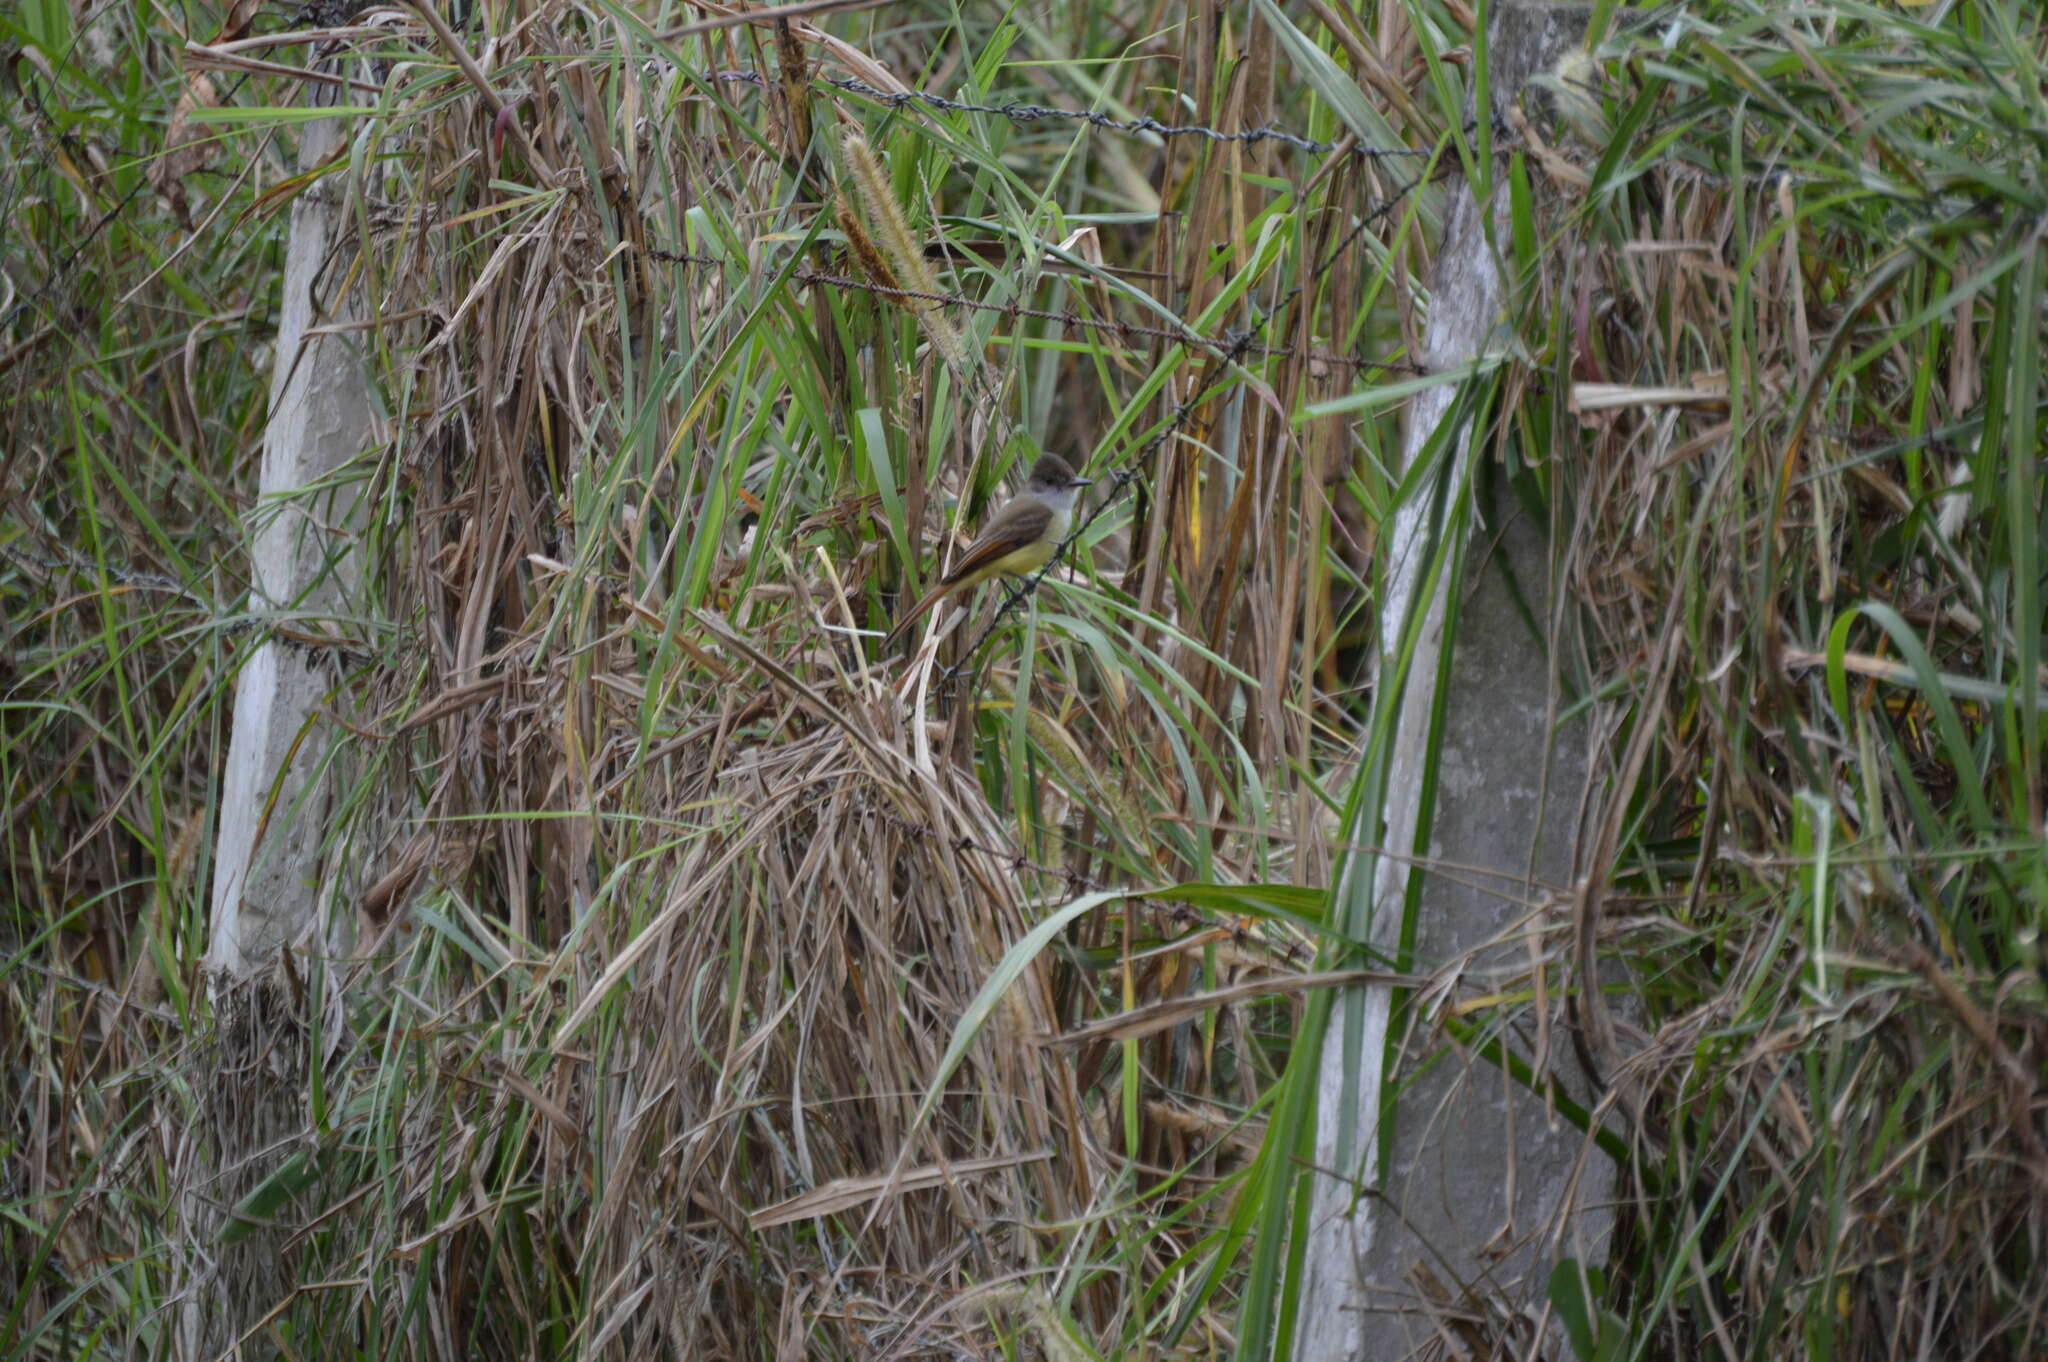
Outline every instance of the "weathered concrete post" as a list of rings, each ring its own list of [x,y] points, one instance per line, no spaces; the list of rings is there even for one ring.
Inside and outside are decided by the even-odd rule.
[[[346,614],[357,578],[352,562],[357,485],[309,494],[366,447],[373,412],[357,351],[345,336],[307,333],[356,315],[334,292],[330,253],[346,223],[336,176],[310,185],[293,204],[254,535],[252,612],[288,612],[312,620],[301,629],[317,631],[320,617]],[[302,932],[313,912],[324,798],[307,790],[320,755],[319,741],[300,742],[301,730],[334,683],[334,668],[304,644],[273,638],[261,642],[239,675],[215,863],[208,965],[218,973],[244,975]],[[315,166],[334,151],[343,130],[338,119],[304,124],[300,166]]]
[[[318,948],[328,794],[318,770],[328,736],[316,715],[339,672],[314,646],[273,636],[260,642],[239,675],[215,849],[207,972],[216,1025],[210,1043],[195,1050],[195,1109],[178,1154],[182,1201],[176,1357],[207,1360],[224,1354],[247,1326],[290,1288],[277,1232],[262,1228],[236,1243],[222,1243],[223,1212],[291,1153],[279,1143],[306,1123],[301,1042],[278,968],[282,950],[310,938]],[[252,536],[252,616],[288,612],[299,632],[319,632],[326,618],[350,615],[358,574],[351,560],[359,517],[356,483],[325,484],[371,440],[372,408],[357,346],[347,337],[315,330],[361,315],[338,291],[347,258],[332,248],[349,227],[337,175],[316,180],[294,202],[286,254],[271,399]],[[316,167],[338,147],[346,124],[329,118],[303,125],[300,167]]]
[[[1392,1004],[1388,989],[1353,989],[1335,1003],[1323,1049],[1317,1146],[1317,1182],[1295,1357],[1301,1362],[1403,1359],[1435,1333],[1422,1296],[1480,1293],[1540,1307],[1550,1265],[1543,1237],[1577,1167],[1583,1136],[1478,1056],[1405,1054],[1396,1073],[1382,1073]],[[1427,855],[1482,870],[1446,878],[1392,855],[1371,864],[1369,939],[1393,952],[1411,875],[1421,875],[1418,969],[1471,950],[1513,924],[1543,883],[1569,883],[1575,814],[1587,771],[1583,734],[1550,732],[1549,653],[1517,607],[1508,574],[1541,619],[1550,569],[1546,534],[1509,504],[1479,505],[1486,532],[1468,554],[1439,753],[1439,784]],[[1422,599],[1433,532],[1428,497],[1418,497],[1387,530],[1391,567],[1379,619],[1383,649],[1394,648],[1413,609],[1422,613],[1420,640],[1401,705],[1383,809],[1364,810],[1352,844],[1382,844],[1398,854],[1415,845],[1432,724],[1432,693],[1443,659],[1448,600],[1443,580]],[[1503,323],[1505,292],[1494,240],[1506,240],[1505,191],[1483,204],[1469,183],[1455,189],[1434,271],[1422,361],[1431,372],[1460,373],[1487,353]],[[1486,37],[1494,109],[1505,112],[1529,80],[1582,42],[1591,7],[1497,0]],[[1455,384],[1419,394],[1404,438],[1404,467],[1418,458],[1454,408]],[[1479,430],[1461,431],[1445,474],[1453,490],[1465,484]],[[1612,1173],[1594,1166],[1579,1196],[1597,1203]],[[1383,1124],[1392,1122],[1387,1165],[1379,1164]]]

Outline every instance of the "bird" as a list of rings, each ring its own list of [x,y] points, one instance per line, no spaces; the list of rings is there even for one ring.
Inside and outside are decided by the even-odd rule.
[[[1044,453],[1034,462],[1023,489],[990,517],[979,534],[949,572],[895,624],[883,646],[891,648],[910,626],[947,595],[973,587],[999,574],[1026,575],[1046,564],[1068,531],[1076,496],[1093,480],[1077,476],[1070,465],[1057,454]]]

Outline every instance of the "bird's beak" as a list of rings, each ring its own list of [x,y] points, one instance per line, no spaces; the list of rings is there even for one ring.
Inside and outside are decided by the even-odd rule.
[[[1093,479],[1076,476],[1070,479],[1070,486],[1087,486],[1092,484]]]

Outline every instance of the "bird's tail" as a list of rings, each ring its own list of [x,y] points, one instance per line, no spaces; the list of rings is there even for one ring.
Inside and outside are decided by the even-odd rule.
[[[883,653],[892,652],[911,626],[954,589],[955,582],[946,579],[933,586],[899,619],[885,639],[881,649]]]

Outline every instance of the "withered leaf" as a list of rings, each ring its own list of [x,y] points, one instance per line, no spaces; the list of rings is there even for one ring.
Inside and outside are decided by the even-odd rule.
[[[220,101],[209,79],[203,75],[192,75],[170,118],[165,135],[164,151],[150,167],[149,182],[186,229],[194,225],[185,180],[218,157],[218,143],[210,131],[193,125],[193,114],[196,109],[218,107]]]

